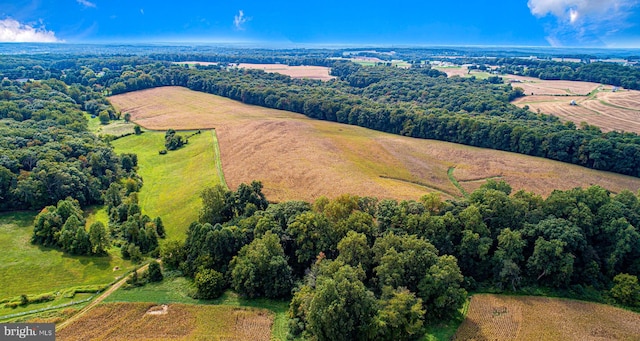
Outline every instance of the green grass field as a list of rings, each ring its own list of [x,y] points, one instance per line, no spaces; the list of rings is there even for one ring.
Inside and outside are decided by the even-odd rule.
[[[165,132],[146,131],[142,134],[124,137],[111,142],[117,153],[134,153],[138,155],[138,173],[143,179],[144,184],[139,194],[139,203],[143,212],[153,218],[159,215],[162,219],[169,239],[184,239],[189,224],[197,220],[201,202],[199,195],[203,188],[221,183],[216,164],[214,137],[214,131],[204,131],[200,134],[191,137],[188,144],[178,150],[170,151],[165,155],[160,155],[159,151],[164,149],[164,140]],[[190,135],[192,132],[179,132],[178,135]]]
[[[31,244],[30,240],[33,230],[33,219],[37,213],[31,212],[0,213],[0,270],[0,299],[14,297],[23,294],[38,294],[57,291],[76,286],[94,284],[108,284],[131,268],[131,263],[120,258],[119,249],[112,249],[109,256],[103,257],[71,256],[59,250],[40,247]],[[0,315],[12,314],[0,308]],[[121,270],[112,271],[117,265]],[[89,220],[97,218],[88,217]]]
[[[274,324],[272,328],[272,337],[278,340],[286,340],[286,336],[288,332],[288,323],[287,312],[289,305],[289,301],[264,299],[245,299],[230,291],[225,292],[220,298],[213,300],[199,300],[189,297],[189,293],[194,290],[190,281],[183,277],[166,278],[161,282],[148,284],[142,287],[127,289],[121,288],[108,297],[104,303],[125,302],[152,302],[158,304],[180,303],[189,304],[202,304],[251,307],[267,309],[275,313]]]
[[[499,75],[495,75],[488,72],[478,71],[473,71],[466,76],[468,77],[474,77],[477,79],[483,80],[493,76],[501,76]]]
[[[134,133],[134,128],[135,124],[130,122],[128,123],[123,120],[118,120],[112,121],[107,125],[102,125],[98,117],[90,118],[92,117],[88,114],[85,115],[88,121],[88,129],[92,132],[97,135],[112,135],[117,137],[122,136],[126,134],[130,134]]]

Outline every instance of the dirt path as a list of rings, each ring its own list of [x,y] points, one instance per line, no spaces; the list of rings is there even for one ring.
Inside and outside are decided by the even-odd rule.
[[[125,284],[127,279],[132,275],[128,275],[123,278],[119,281],[114,284],[108,289],[94,300],[70,318],[56,326],[56,331],[59,331],[70,324],[89,311],[104,300],[115,291]],[[148,268],[148,263],[136,271],[140,274]]]

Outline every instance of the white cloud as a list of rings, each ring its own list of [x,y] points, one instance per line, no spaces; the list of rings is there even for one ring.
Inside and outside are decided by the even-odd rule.
[[[76,0],[78,3],[86,7],[96,8],[96,4],[87,0]]]
[[[249,17],[245,17],[244,14],[243,10],[239,10],[239,12],[238,14],[234,16],[234,25],[236,29],[240,30],[244,30],[243,24],[247,23],[246,22],[251,20],[251,18]]]
[[[637,6],[640,0],[528,0],[528,6],[532,14],[538,17],[552,16],[557,19],[556,25],[547,27],[547,40],[555,45],[570,41],[579,41],[583,43],[602,43],[602,39],[615,32],[630,25],[627,21],[633,8]]]
[[[52,31],[48,31],[43,27],[37,28],[27,24],[23,24],[11,18],[0,20],[0,42],[59,42],[60,40],[55,37],[55,33]]]

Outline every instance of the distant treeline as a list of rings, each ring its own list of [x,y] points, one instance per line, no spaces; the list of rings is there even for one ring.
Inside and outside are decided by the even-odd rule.
[[[109,89],[114,94],[160,86],[184,86],[194,90],[215,94],[255,105],[301,113],[313,118],[351,124],[386,132],[421,138],[434,139],[537,156],[580,165],[591,168],[640,177],[640,138],[637,134],[613,132],[603,133],[596,127],[585,125],[579,129],[571,122],[563,124],[556,117],[536,114],[509,104],[510,100],[522,95],[522,90],[501,84],[499,77],[482,80],[462,78],[446,78],[442,73],[428,68],[402,69],[382,66],[374,67],[362,67],[349,62],[336,62],[331,72],[340,80],[325,82],[292,79],[287,76],[255,70],[231,69],[215,66],[192,69],[181,66],[141,65],[133,71],[123,71],[120,77],[96,78],[92,81]],[[68,72],[67,79],[78,76],[72,72]]]
[[[505,73],[512,74],[516,74],[538,78],[546,80],[564,80],[585,81],[623,87],[627,89],[640,90],[640,68],[625,66],[615,63],[600,62],[592,63],[559,62],[553,61],[504,59],[498,64],[502,67],[498,71]]]
[[[503,74],[509,74],[520,75],[538,78],[545,80],[562,80],[583,81],[592,82],[621,87],[628,89],[640,90],[640,67],[628,66],[610,62],[597,62],[591,63],[558,61],[534,59],[512,58],[472,59],[474,58],[458,58],[448,60],[457,64],[472,64],[493,65],[500,66],[496,71]]]

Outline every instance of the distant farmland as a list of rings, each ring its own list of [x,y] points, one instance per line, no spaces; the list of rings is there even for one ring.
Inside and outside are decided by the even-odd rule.
[[[492,340],[496,341],[519,340],[528,341],[549,340],[640,340],[640,314],[606,305],[571,300],[539,297],[520,297],[489,295],[483,295],[472,296],[467,317],[457,331],[452,340]]]
[[[528,105],[531,111],[554,115],[564,120],[574,122],[578,127],[581,121],[598,127],[605,131],[622,131],[640,133],[640,91],[621,89],[615,92],[611,92],[611,87],[602,87],[602,90],[596,92],[590,96],[572,96],[568,97],[556,96],[526,96],[518,99],[513,103],[521,107]],[[576,105],[571,105],[571,101],[575,101]],[[520,86],[520,84],[513,84],[513,86]]]
[[[299,114],[247,105],[221,97],[177,87],[163,87],[124,94],[111,97],[112,102],[120,111],[132,113],[132,120],[150,130],[215,128],[219,139],[223,168],[227,182],[231,188],[254,179],[261,180],[265,186],[265,192],[270,200],[313,200],[322,195],[333,197],[343,193],[402,199],[416,199],[428,192],[438,192],[445,198],[459,197],[463,194],[451,179],[455,179],[466,192],[470,192],[490,178],[509,182],[515,190],[523,189],[547,196],[553,189],[567,189],[598,184],[614,192],[628,189],[635,192],[640,188],[640,179],[611,173],[601,172],[559,162],[512,153],[430,140],[416,139],[383,133],[359,127],[311,119]]]
[[[578,127],[582,121],[598,127],[604,132],[613,131],[620,131],[640,133],[640,91],[620,89],[614,92],[613,87],[590,82],[554,80],[543,80],[536,78],[511,75],[500,75],[506,82],[510,82],[512,86],[522,88],[526,96],[518,99],[512,103],[521,107],[528,106],[532,112],[538,112],[557,116],[565,121],[573,121]],[[458,67],[434,67],[444,72],[450,77],[455,76],[470,76],[487,73],[473,73],[469,74],[466,66]],[[571,105],[572,101],[576,101],[576,105]]]
[[[164,306],[157,306],[152,303],[110,303],[100,305],[93,309],[87,314],[56,333],[57,340],[205,340],[270,341],[272,328],[274,313],[263,309],[224,306],[172,304]]]
[[[573,121],[578,127],[582,121],[598,127],[604,132],[613,131],[620,131],[640,133],[640,91],[620,89],[614,92],[613,87],[590,82],[554,80],[542,80],[537,78],[511,75],[500,75],[506,82],[510,82],[512,86],[522,88],[526,96],[516,100],[512,103],[520,107],[528,106],[532,112],[538,112],[557,116],[565,121]],[[468,73],[467,66],[455,66],[451,67],[433,67],[446,73],[449,77],[456,76],[471,76],[476,75],[478,79],[485,77],[488,73]],[[571,101],[575,101],[576,105],[571,105]]]
[[[581,95],[585,96],[600,87],[599,83],[576,81],[554,80],[543,80],[536,78],[511,75],[499,75],[508,82],[512,82],[512,87],[521,87],[524,91],[525,95],[577,95]]]
[[[256,69],[263,70],[266,72],[273,72],[287,75],[293,78],[299,78],[316,79],[326,81],[337,77],[330,75],[330,68],[321,66],[290,66],[282,64],[259,64],[241,63],[237,65],[240,68]]]
[[[283,64],[263,64],[241,63],[236,66],[242,68],[263,70],[263,71],[283,74],[295,78],[316,79],[326,81],[337,77],[330,75],[330,68],[321,66],[291,66]],[[214,65],[219,63],[191,61],[184,62],[175,62],[175,64],[182,64],[180,65],[188,64],[193,65],[198,64],[203,65]]]

